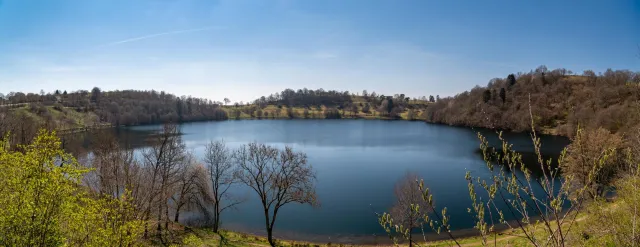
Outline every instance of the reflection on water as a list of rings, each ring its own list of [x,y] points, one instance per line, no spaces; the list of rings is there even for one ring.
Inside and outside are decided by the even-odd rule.
[[[180,129],[188,149],[201,156],[204,151],[204,145],[211,140],[224,139],[231,148],[254,141],[281,147],[287,145],[306,153],[317,174],[317,193],[322,205],[318,209],[294,204],[285,206],[279,214],[275,229],[276,235],[292,237],[306,235],[323,236],[318,241],[333,241],[327,238],[352,238],[384,234],[374,213],[389,210],[393,202],[393,185],[407,171],[415,172],[422,177],[433,192],[438,207],[447,207],[452,220],[451,224],[454,229],[473,227],[473,218],[466,212],[470,204],[465,176],[466,171],[471,171],[473,175],[488,178],[490,174],[479,152],[479,141],[476,135],[478,131],[484,134],[492,145],[500,147],[494,131],[472,129],[403,121],[345,120],[248,120],[241,121],[206,122],[183,124]],[[251,198],[235,210],[226,212],[223,216],[223,227],[257,233],[262,233],[264,221],[259,202],[247,188],[236,187],[234,193]],[[139,126],[130,128],[99,130],[112,132],[118,136],[122,144],[134,148],[144,147],[148,137],[161,126]],[[531,139],[528,134],[504,133],[505,137],[517,151],[522,152],[527,163],[535,161]],[[542,149],[546,158],[556,157],[569,141],[564,137],[542,136]],[[85,152],[89,150],[93,133],[85,133],[67,137],[67,148],[74,152]],[[185,214],[184,221],[192,217],[197,218],[198,214]]]

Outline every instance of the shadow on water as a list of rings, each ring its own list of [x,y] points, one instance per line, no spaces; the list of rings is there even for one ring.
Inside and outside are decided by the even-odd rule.
[[[60,137],[63,144],[63,148],[67,151],[75,155],[83,155],[90,152],[94,143],[98,136],[105,135],[111,135],[116,136],[120,146],[129,149],[138,149],[146,147],[149,145],[151,137],[158,133],[159,129],[141,129],[119,128],[108,128],[104,129],[99,129],[85,132],[66,134]]]

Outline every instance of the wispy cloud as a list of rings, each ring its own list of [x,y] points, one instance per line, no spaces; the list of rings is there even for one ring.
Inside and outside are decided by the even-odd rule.
[[[196,32],[204,31],[209,30],[216,30],[225,29],[225,27],[217,26],[209,26],[205,27],[197,28],[192,29],[178,30],[160,33],[151,34],[133,38],[117,41],[101,45],[98,47],[106,47],[115,46],[127,43],[134,42],[147,39],[155,38],[161,36],[173,35],[178,34]]]

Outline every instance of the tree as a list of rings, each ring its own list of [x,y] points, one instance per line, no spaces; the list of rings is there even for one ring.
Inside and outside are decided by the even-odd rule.
[[[179,165],[176,184],[171,192],[171,200],[175,209],[174,222],[179,222],[180,214],[184,209],[193,207],[199,204],[200,194],[202,186],[201,185],[206,183],[205,178],[206,171],[202,165],[197,164],[195,159],[192,155],[188,155],[184,162]]]
[[[292,119],[295,118],[295,115],[292,107],[287,107],[286,111],[288,118]]]
[[[64,97],[65,96],[67,95],[67,91],[65,90],[63,93]]]
[[[97,103],[95,104],[99,104],[99,102],[101,94],[101,89],[97,87],[94,87],[91,92],[91,101]]]
[[[355,104],[351,104],[349,108],[352,113],[352,116],[356,116],[358,112],[358,106]]]
[[[55,90],[55,94],[54,92],[55,95],[60,95],[60,90]]]
[[[371,104],[367,103],[363,106],[362,111],[363,113],[367,113],[367,115],[370,111],[370,105]]]
[[[501,99],[503,104],[506,102],[506,92],[505,88],[501,88],[499,94],[499,95]]]
[[[575,230],[583,235],[575,239],[579,241],[575,246],[638,246],[640,243],[640,233],[638,230],[638,218],[640,218],[640,168],[634,159],[640,158],[630,150],[626,148],[625,153],[628,173],[622,178],[615,182],[616,192],[616,197],[614,202],[610,203],[602,199],[592,202],[587,208],[585,223]]]
[[[40,131],[30,144],[26,145],[21,152],[10,151],[7,140],[0,141],[0,204],[0,246],[130,246],[136,244],[142,232],[142,222],[136,219],[132,205],[127,197],[102,196],[89,193],[81,187],[83,177],[88,171],[71,156],[63,151],[60,146],[61,142],[53,132]]]
[[[484,90],[483,95],[483,99],[484,103],[486,103],[490,101],[491,99],[491,91],[489,89],[485,89],[487,90]]]
[[[238,179],[244,184],[248,186],[257,194],[260,199],[264,212],[267,235],[268,240],[271,246],[276,246],[273,236],[273,229],[278,213],[283,206],[290,203],[299,203],[304,204],[317,205],[314,183],[316,178],[313,169],[307,162],[306,154],[299,152],[295,152],[289,146],[282,150],[263,144],[252,143],[242,146],[234,152],[234,161],[238,166]]]
[[[240,203],[241,201],[233,197],[228,191],[237,181],[236,177],[234,176],[235,168],[232,158],[232,154],[223,141],[212,141],[205,146],[204,160],[209,180],[209,191],[205,197],[207,202],[213,204],[212,229],[214,232],[218,232],[220,225],[220,218],[223,211]]]
[[[162,238],[162,222],[166,231],[169,222],[168,203],[171,196],[170,190],[177,182],[177,178],[180,171],[180,165],[186,160],[186,147],[182,139],[177,125],[173,124],[165,124],[161,132],[153,137],[149,147],[142,151],[142,157],[146,173],[145,178],[149,195],[146,202],[144,212],[144,220],[148,221],[155,209],[159,210],[154,214],[157,218],[157,229],[158,235]],[[148,236],[148,229],[147,222],[145,222],[145,236]]]
[[[509,74],[507,78],[508,85],[511,86],[515,85],[516,83],[516,79],[514,74]]]
[[[305,108],[303,112],[303,115],[305,119],[308,119],[310,115],[309,113],[309,109],[307,108]]]
[[[415,120],[415,116],[416,114],[414,110],[413,109],[409,109],[407,112],[407,119],[411,121],[414,120]]]
[[[430,103],[431,102],[435,102],[435,99],[433,95],[430,95],[429,98]]]
[[[324,115],[326,119],[338,119],[342,118],[342,116],[339,110],[335,108],[326,108],[324,111]]]
[[[393,103],[393,99],[390,97],[388,97],[387,100],[386,111],[387,109],[387,114],[391,114],[392,111],[394,107]]]
[[[575,186],[586,187],[586,191],[592,199],[604,196],[608,188],[612,186],[618,175],[617,172],[621,171],[618,160],[616,160],[614,155],[616,150],[622,146],[623,142],[621,137],[602,128],[594,130],[578,130],[570,145],[567,148],[566,160],[562,164],[561,168],[565,176],[572,176],[575,180]],[[600,172],[594,177],[592,171],[597,168]]]
[[[419,187],[419,179],[416,174],[408,172],[396,183],[394,192],[396,198],[396,202],[390,210],[390,214],[396,224],[403,229],[399,231],[407,238],[410,247],[413,246],[414,242],[412,238],[412,231],[420,226],[424,223],[424,219],[422,216],[429,213],[430,207],[426,201],[422,197],[422,192]]]
[[[229,104],[231,102],[228,98],[224,98],[224,101],[225,105]]]

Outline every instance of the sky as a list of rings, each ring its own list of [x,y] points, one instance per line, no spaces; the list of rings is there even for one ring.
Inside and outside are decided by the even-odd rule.
[[[104,90],[154,90],[221,101],[226,97],[234,102],[251,100],[290,88],[304,88],[360,92],[364,89],[388,95],[402,93],[412,97],[435,95],[450,96],[487,83],[490,79],[518,72],[527,72],[541,65],[581,72],[588,69],[601,73],[609,68],[640,71],[640,1],[625,0],[607,1],[525,1],[331,0],[0,0],[0,93],[90,89],[97,86]]]

